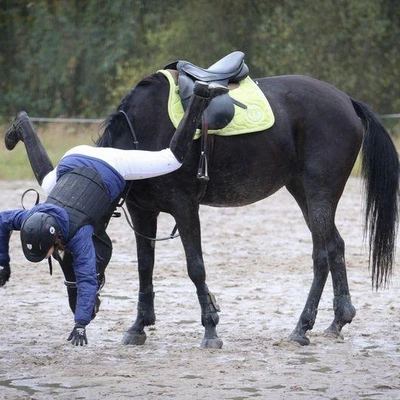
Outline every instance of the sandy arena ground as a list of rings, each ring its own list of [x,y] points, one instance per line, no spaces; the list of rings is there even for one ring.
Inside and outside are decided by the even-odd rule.
[[[25,262],[19,246],[19,233],[11,237],[12,276],[6,287],[0,289],[0,399],[16,400],[29,399],[198,399],[377,399],[400,399],[400,251],[389,290],[372,291],[362,230],[360,181],[351,177],[339,206],[337,225],[346,243],[346,256],[352,300],[358,312],[353,322],[343,329],[344,341],[323,334],[333,318],[331,282],[327,284],[313,331],[309,332],[310,346],[302,347],[287,340],[303,308],[312,279],[311,246],[310,236],[297,205],[286,191],[282,190],[267,200],[245,208],[227,209],[201,208],[203,243],[209,288],[214,293],[221,308],[218,332],[224,343],[222,350],[206,350],[199,347],[204,332],[200,322],[200,311],[194,287],[187,275],[180,239],[158,243],[155,282],[157,324],[147,330],[148,338],[144,346],[124,346],[120,342],[135,315],[138,286],[134,237],[123,218],[111,221],[109,233],[114,242],[114,256],[108,268],[107,283],[103,290],[101,311],[87,329],[89,344],[85,347],[73,347],[66,339],[73,326],[73,318],[69,309],[61,270],[55,264],[53,276],[49,275],[46,262],[36,265]],[[28,187],[37,187],[34,182],[0,182],[1,210],[19,207],[21,193]],[[159,235],[167,235],[174,228],[171,216],[162,215]]]

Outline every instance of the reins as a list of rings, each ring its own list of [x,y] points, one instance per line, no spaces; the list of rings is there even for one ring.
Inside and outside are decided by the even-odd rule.
[[[175,226],[169,236],[164,237],[160,238],[152,238],[142,234],[137,231],[134,227],[128,216],[128,214],[124,207],[120,206],[125,216],[127,222],[130,227],[134,232],[136,234],[141,237],[154,242],[159,241],[164,241],[176,238],[180,236],[179,232],[177,233],[176,233],[178,229],[176,223]]]
[[[24,205],[24,198],[27,193],[31,192],[35,192],[36,193],[36,197],[35,204],[33,205],[37,205],[39,202],[40,198],[39,194],[35,189],[31,188],[24,191],[21,197],[21,205],[24,210],[26,210],[25,206]]]
[[[207,146],[207,137],[208,127],[203,117],[201,145],[202,149],[201,156],[198,169],[197,178],[205,183],[209,180],[208,171]],[[160,238],[155,238],[149,237],[141,233],[136,230],[123,205],[125,201],[124,200],[116,206],[121,208],[124,214],[126,220],[128,224],[134,233],[139,236],[148,240],[155,242],[160,241],[164,241],[176,238],[180,236],[179,232],[177,233],[178,229],[176,223],[169,236]],[[128,116],[124,110],[118,110],[124,116],[129,128],[133,138],[135,149],[139,149],[139,143],[130,120]],[[131,182],[127,191],[124,197],[127,197],[131,189],[133,181]],[[115,212],[112,216],[119,217]],[[206,195],[204,191],[203,196]]]
[[[151,241],[163,241],[173,239],[180,236],[178,232],[176,235],[178,229],[176,224],[171,233],[168,237],[158,238],[152,238],[144,235],[135,230],[134,226],[132,222],[129,218],[127,212],[123,206],[124,200],[116,206],[121,208],[124,214],[126,220],[128,224],[135,234]],[[130,120],[127,114],[123,109],[118,111],[124,116],[127,123],[133,139],[134,143],[134,147],[137,151],[139,148],[139,143],[137,139],[136,135]],[[132,185],[132,182],[131,182],[124,198],[128,195]],[[118,217],[114,212],[113,216]]]
[[[133,224],[130,218],[129,217],[127,212],[123,206],[123,205],[125,201],[123,198],[123,201],[118,204],[117,207],[121,208],[124,214],[126,220],[129,226],[135,234],[136,234],[141,237],[154,242],[160,241],[164,241],[176,238],[180,236],[179,232],[177,233],[178,228],[176,223],[175,225],[169,236],[159,238],[155,237],[156,238],[149,237],[143,234],[142,234],[135,229]],[[132,185],[133,182],[131,182],[128,189],[125,194],[124,198],[127,197],[131,189]]]

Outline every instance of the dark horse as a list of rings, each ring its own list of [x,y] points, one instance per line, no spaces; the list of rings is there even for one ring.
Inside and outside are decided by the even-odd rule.
[[[154,254],[154,242],[142,236],[156,237],[157,219],[160,212],[167,212],[175,218],[186,256],[188,275],[195,285],[201,309],[201,321],[206,331],[201,347],[220,348],[223,342],[217,335],[216,327],[219,321],[218,306],[206,283],[206,276],[202,253],[199,212],[199,204],[214,206],[233,207],[247,205],[266,198],[285,186],[297,202],[312,236],[313,248],[312,256],[314,277],[306,303],[290,339],[303,345],[310,344],[305,332],[312,329],[316,318],[318,306],[329,272],[332,278],[334,293],[334,320],[326,331],[341,337],[343,325],[351,322],[356,312],[351,301],[346,273],[344,243],[335,224],[335,215],[337,206],[360,149],[362,149],[362,169],[365,180],[366,210],[365,220],[370,244],[370,263],[373,285],[377,288],[386,283],[391,272],[394,258],[399,190],[399,162],[397,153],[389,134],[367,106],[355,100],[331,85],[306,76],[278,76],[257,79],[258,85],[268,98],[275,115],[275,124],[268,130],[250,134],[225,137],[210,135],[208,172],[209,182],[196,179],[201,149],[200,140],[195,140],[180,170],[165,176],[132,182],[125,199],[136,233],[140,287],[136,321],[125,334],[123,344],[143,344],[146,339],[144,328],[155,323],[153,282]],[[134,149],[134,141],[126,119],[121,111],[125,112],[136,134],[140,149],[159,150],[167,147],[175,130],[167,114],[168,82],[164,74],[156,73],[144,79],[125,97],[115,113],[107,119],[104,132],[97,142],[97,146],[108,146],[126,149]]]

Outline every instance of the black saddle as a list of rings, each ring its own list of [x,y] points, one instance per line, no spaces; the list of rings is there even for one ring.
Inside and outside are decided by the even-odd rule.
[[[178,71],[178,80],[179,92],[184,111],[186,110],[194,89],[195,81],[214,82],[226,86],[230,83],[237,83],[246,78],[249,74],[249,70],[247,66],[244,62],[244,52],[236,51],[224,57],[206,69],[197,66],[187,61],[176,61],[166,66],[165,69],[172,69]],[[246,106],[232,99],[228,93],[214,98],[204,113],[204,119],[208,129],[213,130],[223,129],[234,117],[234,104],[246,109]]]

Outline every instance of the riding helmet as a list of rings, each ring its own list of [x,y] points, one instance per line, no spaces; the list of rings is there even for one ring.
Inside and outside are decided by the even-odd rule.
[[[30,262],[40,262],[45,258],[51,248],[55,243],[59,235],[60,231],[58,224],[54,217],[44,212],[35,212],[28,217],[23,223],[20,232],[22,248],[25,256]]]

